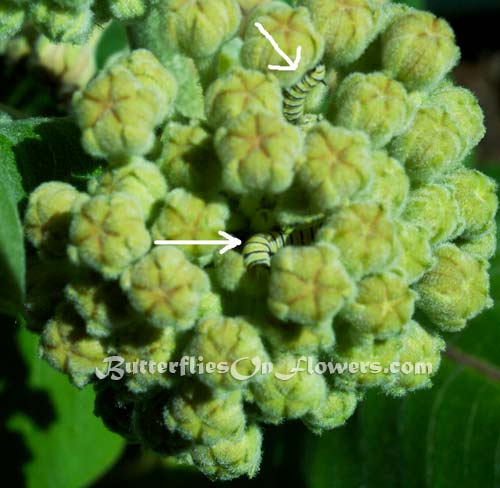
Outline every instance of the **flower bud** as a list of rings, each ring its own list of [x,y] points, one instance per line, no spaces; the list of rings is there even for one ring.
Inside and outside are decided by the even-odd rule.
[[[461,217],[457,203],[451,191],[445,186],[438,184],[428,184],[417,189],[411,192],[407,205],[403,214],[403,219],[420,227],[430,240],[431,244],[436,245],[455,237],[462,227]]]
[[[29,9],[29,21],[38,29],[49,38],[55,42],[81,43],[87,39],[92,27],[92,11],[84,4],[81,8],[73,9],[66,8],[53,4],[51,0],[39,0],[35,2],[30,2]]]
[[[383,2],[375,2],[368,0],[301,0],[300,3],[308,7],[311,13],[314,25],[318,31],[325,39],[325,57],[328,63],[334,66],[343,66],[358,59],[378,33],[383,24],[383,20],[385,16]]]
[[[382,204],[386,209],[389,214],[395,217],[400,215],[404,208],[407,202],[410,189],[410,182],[402,165],[396,159],[392,158],[384,151],[376,151],[372,153],[371,168],[374,174],[373,183],[367,188],[365,194],[367,199]]]
[[[473,318],[486,308],[491,306],[492,302],[489,296],[489,278],[486,265],[483,261],[477,259],[462,251],[453,244],[445,244],[436,251],[437,262],[433,268],[424,275],[415,288],[419,295],[417,306],[420,310],[424,311],[436,327],[441,330],[454,332],[463,328],[468,320]]]
[[[466,169],[462,169],[443,178],[443,182],[450,188],[458,204],[460,214],[464,222],[463,237],[470,238],[481,235],[489,228],[495,217],[498,208],[497,185],[493,179],[476,170]]]
[[[261,459],[262,433],[256,425],[251,425],[245,433],[240,438],[228,438],[221,441],[212,446],[197,445],[192,449],[191,454],[194,464],[207,476],[212,479],[223,480],[228,480],[236,478],[243,475],[253,478],[259,469]]]
[[[154,223],[151,232],[154,239],[163,240],[221,240],[218,231],[225,229],[227,220],[229,216],[229,210],[226,204],[222,202],[216,203],[209,203],[179,188],[170,192],[165,199],[163,206]],[[209,246],[192,245],[180,247],[188,257],[196,259],[205,264],[209,261],[216,250],[218,246]]]
[[[302,419],[307,428],[316,434],[320,434],[324,431],[333,429],[340,426],[344,425],[348,418],[354,413],[358,400],[358,395],[352,391],[345,391],[336,389],[328,392],[326,396],[320,404],[309,412]]]
[[[479,236],[475,236],[465,240],[460,240],[457,244],[460,249],[465,252],[478,259],[488,261],[495,255],[497,247],[497,226],[495,221],[492,221],[485,233]]]
[[[244,434],[246,419],[242,401],[242,395],[240,391],[234,391],[226,392],[190,385],[179,393],[171,398],[164,411],[165,424],[168,429],[190,442],[211,446],[228,438],[236,440]]]
[[[261,377],[250,386],[256,405],[261,412],[264,422],[278,424],[287,419],[294,419],[299,418],[319,406],[326,396],[326,385],[322,375],[308,372],[305,363],[306,358],[290,354],[283,354],[273,359],[273,371]]]
[[[30,195],[25,215],[24,226],[26,237],[34,247],[49,255],[64,255],[67,243],[72,210],[77,209],[85,199],[85,195],[81,194],[72,186],[68,184],[54,181],[41,184]]]
[[[455,43],[455,36],[447,22],[428,12],[416,11],[410,11],[406,15],[398,16],[382,35],[382,66],[393,76],[404,84],[410,90],[428,88],[436,84],[444,78],[458,62],[460,53]]]
[[[392,381],[382,386],[383,390],[387,393],[394,396],[401,396],[410,391],[431,387],[431,376],[435,374],[439,368],[441,357],[441,353],[445,348],[445,342],[438,336],[428,332],[416,322],[410,321],[405,328],[401,340],[402,346],[398,360],[401,369],[399,372],[392,375]],[[404,367],[412,368],[409,374],[405,374]]]
[[[355,287],[340,260],[338,250],[330,245],[321,244],[316,246],[292,247],[285,247],[278,251],[272,261],[268,305],[271,312],[280,320],[296,322],[305,325],[312,325],[325,321],[330,321],[347,300],[351,298],[355,292]]]
[[[148,8],[149,4],[153,4],[156,0],[107,0],[109,10],[113,17],[120,20],[126,20],[141,17],[146,13]]]
[[[348,203],[352,197],[367,187],[372,179],[369,142],[367,137],[363,133],[351,131],[340,127],[335,127],[327,122],[321,122],[312,129],[307,135],[305,145],[305,159],[298,172],[298,180],[305,189],[315,207],[320,210],[330,210],[340,205]]]
[[[280,85],[274,76],[262,74],[258,71],[246,70],[242,68],[235,68],[223,77],[216,80],[208,89],[206,96],[206,113],[208,121],[214,129],[235,119],[241,114],[250,110],[257,112],[261,111],[268,112],[278,115],[282,115],[282,98]]]
[[[412,183],[419,184],[434,180],[442,174],[451,171],[457,167],[463,158],[466,143],[455,120],[445,108],[437,106],[425,106],[420,108],[408,129],[402,134],[394,139],[390,146],[391,155],[404,164]]]
[[[401,246],[401,253],[396,260],[392,268],[405,276],[408,283],[412,284],[417,281],[423,276],[425,272],[431,268],[435,261],[432,252],[432,248],[428,236],[419,225],[404,221],[396,222],[397,236]]]
[[[183,252],[175,248],[166,246],[154,248],[134,265],[128,268],[121,278],[121,285],[128,296],[132,306],[148,320],[151,325],[161,328],[166,327],[174,327],[180,330],[189,329],[194,325],[198,312],[198,308],[203,295],[209,291],[210,286],[208,277],[202,270],[188,261]]]
[[[91,380],[95,373],[96,368],[102,369],[106,354],[99,340],[86,335],[84,325],[79,317],[69,304],[64,303],[57,308],[55,317],[48,322],[41,336],[40,349],[40,354],[51,366],[59,371],[68,375],[75,386],[82,388]]]
[[[21,30],[22,27],[25,20],[25,9],[20,5],[8,2],[3,2],[0,6],[0,41],[7,41]]]
[[[140,206],[143,212],[144,220],[148,219],[155,205],[164,198],[167,192],[167,186],[164,178],[157,166],[144,160],[138,158],[135,161],[117,169],[105,171],[99,178],[91,180],[88,186],[88,190],[91,195],[111,195],[115,193],[123,193],[133,197]]]
[[[256,328],[242,318],[228,318],[220,316],[208,318],[198,323],[191,342],[188,347],[189,356],[202,356],[204,364],[211,362],[216,363],[226,363],[231,370],[225,372],[218,369],[212,374],[201,375],[199,379],[212,388],[222,387],[228,389],[233,389],[245,387],[254,374],[259,364],[267,360],[267,355]]]
[[[317,240],[327,242],[337,247],[340,251],[340,257],[348,272],[354,277],[359,278],[365,275],[384,271],[394,260],[400,251],[395,230],[395,225],[382,206],[365,203],[358,203],[344,207],[333,215],[318,232]]]
[[[98,195],[86,201],[78,211],[74,212],[70,228],[70,246],[68,250],[71,260],[76,263],[81,262],[93,269],[100,272],[105,278],[117,278],[125,268],[145,254],[150,249],[151,239],[147,230],[142,212],[135,199],[123,193],[117,193],[109,195]]]
[[[76,95],[73,102],[77,120],[83,132],[83,145],[87,152],[96,157],[109,157],[138,156],[146,154],[153,147],[155,127],[160,124],[171,110],[176,91],[175,79],[148,51],[140,50],[125,56],[118,57],[81,92]]]
[[[416,293],[410,289],[405,279],[391,271],[382,274],[366,277],[358,283],[358,293],[355,300],[342,310],[342,317],[363,333],[372,333],[376,339],[384,339],[398,334],[413,315]]]
[[[188,56],[194,58],[206,58],[214,55],[226,41],[230,40],[236,33],[241,20],[241,14],[237,0],[200,0],[196,2],[186,2],[182,0],[168,0],[165,5],[165,21],[169,43],[179,49]]]
[[[323,40],[313,26],[308,9],[302,8],[293,8],[285,4],[277,2],[272,2],[267,5],[263,5],[253,10],[248,20],[241,53],[242,64],[246,67],[268,73],[269,65],[279,65],[287,64],[270,43],[254,25],[256,22],[261,24],[268,33],[272,35],[281,50],[294,61],[297,49],[301,45],[301,60],[296,70],[290,71],[273,71],[283,87],[289,87],[299,82],[306,73],[317,65],[323,54],[324,47]]]
[[[336,90],[334,104],[331,111],[331,120],[336,124],[354,130],[364,131],[370,138],[374,147],[379,148],[383,147],[395,137],[405,130],[413,111],[411,100],[402,84],[390,78],[385,73],[354,73],[344,79]]]
[[[222,127],[217,131],[214,141],[218,156],[222,164],[223,178],[223,185],[226,190],[239,194],[257,192],[273,194],[283,192],[291,185],[297,160],[302,150],[302,144],[299,129],[285,122],[282,118],[267,112],[257,113],[248,112],[242,115],[226,127]]]

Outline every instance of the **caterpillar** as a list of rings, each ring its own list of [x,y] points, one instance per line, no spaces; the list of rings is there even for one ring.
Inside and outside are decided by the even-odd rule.
[[[304,113],[304,107],[306,98],[310,91],[320,83],[324,83],[325,75],[325,65],[320,64],[305,74],[301,81],[290,88],[284,91],[283,111],[286,120],[292,123],[297,123]]]
[[[242,250],[244,266],[248,269],[258,266],[270,267],[272,256],[278,252],[278,250],[287,245],[306,245],[314,243],[316,232],[321,224],[317,223],[308,227],[283,231],[271,231],[267,233],[258,233],[248,239],[245,244]]]

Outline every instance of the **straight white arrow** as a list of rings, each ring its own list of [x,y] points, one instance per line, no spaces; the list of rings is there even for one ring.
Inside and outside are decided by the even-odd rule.
[[[225,240],[155,240],[154,243],[156,245],[225,245],[218,253],[223,254],[229,250],[237,247],[242,244],[241,240],[223,231],[219,231],[218,234],[225,238]]]
[[[254,26],[255,25],[262,35],[266,37],[273,47],[283,59],[287,62],[288,66],[268,65],[268,69],[272,70],[287,71],[294,71],[298,68],[301,58],[301,54],[302,46],[297,47],[295,60],[293,62],[287,54],[283,52],[277,43],[271,35],[266,30],[259,22],[255,22]]]

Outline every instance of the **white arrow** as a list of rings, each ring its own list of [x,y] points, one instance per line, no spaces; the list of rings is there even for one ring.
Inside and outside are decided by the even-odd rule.
[[[289,71],[294,71],[298,68],[301,58],[301,54],[302,46],[297,46],[295,61],[292,61],[290,57],[282,51],[272,36],[266,30],[260,23],[256,22],[254,24],[261,33],[263,35],[266,37],[273,47],[278,53],[288,64],[288,66],[267,65],[270,70]]]
[[[242,244],[241,240],[223,231],[219,231],[218,234],[225,238],[225,240],[155,240],[154,243],[156,245],[225,245],[218,253],[223,254],[229,250],[237,247]]]

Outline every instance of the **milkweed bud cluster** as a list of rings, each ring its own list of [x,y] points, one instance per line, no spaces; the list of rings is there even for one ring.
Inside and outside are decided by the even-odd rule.
[[[41,330],[41,355],[80,387],[93,382],[97,391],[96,412],[111,430],[158,452],[192,464],[213,479],[229,479],[258,472],[262,442],[261,426],[298,418],[315,433],[334,428],[346,422],[369,387],[397,397],[430,385],[445,345],[439,333],[456,331],[490,305],[488,261],[495,251],[497,198],[495,181],[462,163],[484,134],[483,115],[473,94],[444,80],[459,58],[454,36],[446,22],[427,13],[374,0],[301,0],[293,8],[281,2],[199,0],[195,2],[168,1],[158,4],[170,44],[164,47],[192,60],[193,71],[206,58],[214,59],[230,44],[242,50],[220,74],[200,72],[205,104],[198,117],[187,117],[178,106],[183,87],[149,50],[141,49],[117,56],[73,98],[85,151],[103,161],[102,171],[88,182],[86,192],[65,182],[45,182],[30,195],[25,215],[25,233],[33,251],[29,261],[27,311],[34,328]],[[93,372],[105,370],[104,358],[118,354],[126,361],[178,362],[189,356],[199,365],[224,364],[238,375],[224,368],[202,373],[195,367],[183,375],[178,370],[126,372],[121,381],[99,380]],[[153,246],[153,240],[216,240],[222,230],[240,238],[244,245],[220,255],[216,245]],[[278,72],[267,68],[282,61],[255,25],[260,22],[287,54],[303,46],[299,70]],[[107,2],[104,10],[119,18],[140,15],[148,2]],[[327,362],[376,364],[379,369],[325,372]],[[93,2],[54,2],[37,2],[67,12],[93,7]],[[427,371],[391,371],[392,363],[426,363]],[[253,373],[261,364],[272,364],[273,371]],[[15,2],[22,18],[29,4]]]

